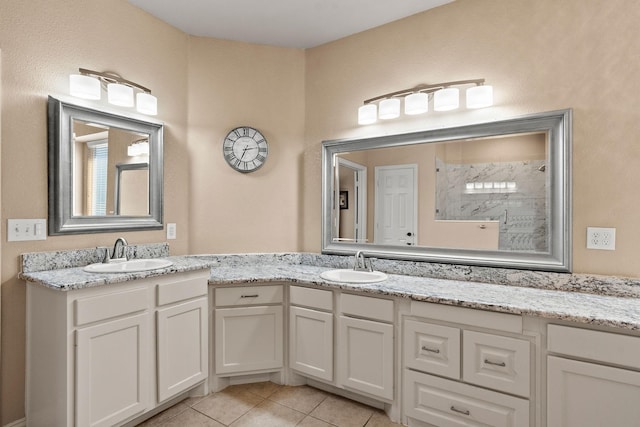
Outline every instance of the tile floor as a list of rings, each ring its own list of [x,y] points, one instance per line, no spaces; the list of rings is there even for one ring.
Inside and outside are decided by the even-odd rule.
[[[212,427],[287,427],[291,426],[306,427],[395,427],[400,425],[391,422],[383,411],[306,386],[283,386],[268,382],[229,386],[222,391],[202,398],[191,398],[177,404],[141,424],[140,427],[189,427],[193,426]]]

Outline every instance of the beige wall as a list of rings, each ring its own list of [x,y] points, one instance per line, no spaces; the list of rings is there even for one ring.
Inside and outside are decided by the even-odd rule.
[[[389,134],[478,122],[570,107],[574,109],[573,144],[573,192],[574,272],[640,277],[637,245],[640,235],[636,220],[640,204],[635,187],[640,180],[640,168],[632,163],[640,158],[640,112],[635,101],[640,90],[640,80],[637,76],[640,33],[640,6],[632,0],[593,1],[573,0],[458,0],[453,3],[307,51],[304,187],[305,191],[303,250],[316,252],[320,247],[320,144],[321,140]],[[358,127],[356,112],[364,99],[423,83],[432,83],[469,78],[484,78],[494,86],[495,106],[489,109],[428,114]],[[617,227],[616,252],[586,250],[586,226]]]
[[[195,37],[190,40],[189,67],[189,92],[188,143],[191,168],[190,183],[192,206],[190,213],[190,250],[195,253],[272,252],[295,251],[299,248],[298,239],[302,213],[299,208],[301,165],[304,131],[304,50],[290,49]],[[227,165],[222,154],[222,142],[229,131],[238,126],[250,126],[258,129],[267,139],[269,146],[269,156],[265,164],[257,171],[247,174],[237,172]]]
[[[0,46],[6,66],[2,78],[2,119],[13,125],[2,128],[2,175],[3,179],[2,224],[9,218],[47,218],[46,96],[67,96],[68,76],[80,67],[102,71],[112,71],[150,88],[159,100],[159,119],[165,123],[165,221],[178,223],[178,239],[170,241],[171,254],[236,252],[295,251],[299,249],[301,160],[304,134],[304,51],[190,37],[120,0],[109,1],[109,7],[96,7],[95,3],[78,0],[56,1],[41,0],[26,2],[12,1],[0,2]],[[121,234],[131,243],[158,242],[165,240],[165,231],[141,232],[54,237],[34,243],[2,242],[2,410],[0,426],[24,416],[25,285],[17,279],[19,253],[109,245]],[[260,129],[269,141],[270,157],[258,172],[246,175],[233,171],[222,159],[222,141],[227,132],[238,125],[248,125]]]
[[[101,71],[114,71],[131,80],[151,88],[159,100],[159,120],[165,121],[165,171],[165,219],[180,224],[184,231],[171,245],[172,253],[188,252],[188,231],[189,194],[183,190],[189,186],[189,157],[186,151],[187,78],[188,36],[121,0],[105,2],[31,0],[27,2],[10,0],[0,2],[0,45],[3,65],[2,88],[2,183],[1,224],[4,231],[7,218],[47,218],[47,160],[46,105],[47,95],[68,95],[68,76],[80,67]],[[28,242],[2,242],[2,377],[1,381],[2,403],[1,426],[24,416],[25,284],[17,279],[19,253],[65,249],[112,244],[118,235],[123,234],[130,243],[159,242],[165,239],[164,231],[54,237],[48,237],[46,241]]]
[[[46,96],[68,93],[67,76],[79,67],[115,72],[151,88],[159,100],[159,119],[165,121],[165,221],[178,223],[178,240],[170,241],[172,253],[320,250],[320,144],[321,140],[387,134],[472,123],[568,107],[574,108],[574,271],[640,277],[636,247],[640,232],[634,221],[640,204],[635,195],[640,169],[628,162],[640,158],[640,115],[635,100],[640,90],[637,74],[640,9],[635,0],[462,0],[388,25],[305,51],[190,37],[129,5],[125,0],[110,0],[108,6],[81,0],[5,0],[0,2],[0,48],[2,52],[2,201],[0,211],[3,232],[7,218],[43,218],[47,217]],[[24,284],[17,280],[19,253],[104,245],[114,241],[118,234],[99,234],[73,237],[53,237],[34,243],[1,242],[2,312],[2,425],[24,416]],[[483,110],[436,113],[363,127],[356,125],[356,110],[365,98],[418,84],[481,77],[495,86],[495,107]],[[241,124],[259,128],[269,140],[271,156],[263,168],[247,176],[232,171],[222,160],[221,140],[230,129]],[[586,251],[585,226],[617,227],[617,251]],[[164,231],[124,233],[131,243],[164,241]]]

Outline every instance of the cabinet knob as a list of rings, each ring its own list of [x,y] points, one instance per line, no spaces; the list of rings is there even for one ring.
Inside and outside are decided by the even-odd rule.
[[[414,234],[412,232],[408,232],[405,234],[409,237],[410,237]]]
[[[254,294],[250,295],[241,295],[241,298],[255,298],[259,297],[259,294]]]
[[[423,346],[420,348],[424,351],[430,352],[438,354],[440,353],[440,350],[438,349],[432,349],[425,346]]]

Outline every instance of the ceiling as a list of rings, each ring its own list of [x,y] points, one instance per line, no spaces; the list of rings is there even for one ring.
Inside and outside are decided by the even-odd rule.
[[[132,4],[177,28],[192,35],[295,48],[307,48],[316,46],[400,19],[451,2],[455,0],[178,0],[127,0]]]

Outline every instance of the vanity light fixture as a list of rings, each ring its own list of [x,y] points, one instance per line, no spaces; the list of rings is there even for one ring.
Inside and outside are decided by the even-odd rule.
[[[360,107],[358,111],[358,123],[362,125],[371,124],[377,122],[377,104],[370,103],[372,104],[366,104]]]
[[[117,83],[108,83],[107,88],[108,102],[114,105],[124,107],[132,107],[134,104],[134,97],[133,88],[129,86],[123,84]]]
[[[400,113],[400,105],[401,103],[399,98],[388,98],[380,101],[379,106],[379,112],[378,114],[379,118],[384,120],[393,119],[399,117]]]
[[[134,107],[134,92],[137,92],[135,98],[135,104],[138,112],[148,115],[157,115],[157,98],[151,94],[151,90],[134,82],[125,79],[116,73],[108,72],[100,72],[79,68],[79,74],[72,74],[69,79],[70,83],[70,94],[77,97],[94,100],[101,100],[101,88],[106,87],[108,102],[114,105],[125,107]]]
[[[459,106],[459,88],[444,88],[435,92],[433,97],[434,107],[434,111],[449,111],[457,109]]]
[[[404,97],[404,115],[414,115],[426,113],[429,109],[429,99],[433,98],[433,107],[435,111],[449,111],[459,108],[459,90],[456,86],[463,86],[474,85],[466,90],[466,108],[483,108],[493,105],[493,87],[485,84],[485,79],[471,79],[432,84],[422,84],[412,88],[389,93],[365,100],[363,105],[358,109],[358,124],[363,125],[375,123],[377,119],[390,119],[400,117],[400,99]]]

